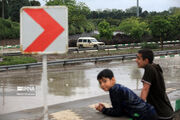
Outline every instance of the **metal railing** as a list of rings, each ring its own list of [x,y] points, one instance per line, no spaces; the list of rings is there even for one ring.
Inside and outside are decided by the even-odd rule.
[[[117,55],[109,56],[96,57],[82,58],[70,59],[64,60],[54,61],[50,61],[46,64],[50,65],[63,64],[61,65],[73,64],[78,63],[91,62],[95,62],[95,63],[99,61],[114,60],[119,60],[132,59],[136,58],[136,54],[125,54],[121,55]],[[40,62],[36,63],[22,64],[15,65],[1,66],[0,67],[0,71],[3,71],[17,69],[27,69],[31,67],[37,67],[42,66],[42,63]],[[154,55],[157,56],[169,55],[176,54],[180,54],[180,49],[176,50],[172,50],[158,51],[154,52]]]
[[[69,48],[68,51],[70,53],[75,52],[79,53],[78,52],[82,51],[95,50],[100,51],[98,50],[102,50],[117,49],[129,47],[140,47],[141,45],[141,43],[131,43],[129,44],[124,44],[110,45],[101,46],[97,47],[87,48]],[[13,52],[9,53],[0,53],[4,56],[15,56],[22,55],[21,52]],[[180,44],[180,43],[179,39],[178,41],[172,41],[174,42],[170,41],[166,42],[166,41],[162,44],[167,45],[171,45]],[[150,42],[147,43],[150,44],[156,44],[160,45],[160,43]]]

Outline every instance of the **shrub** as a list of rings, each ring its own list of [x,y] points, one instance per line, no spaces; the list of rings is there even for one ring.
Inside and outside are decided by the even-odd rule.
[[[141,48],[156,49],[159,47],[158,44],[154,44],[152,43],[148,44],[147,42],[143,42],[142,44],[141,42]]]
[[[77,40],[69,40],[69,47],[76,47],[76,44]]]
[[[1,27],[0,32],[0,40],[4,39],[8,39],[19,38],[20,34],[20,32],[19,34],[20,28],[19,23],[13,22],[12,21],[0,18],[0,29]]]

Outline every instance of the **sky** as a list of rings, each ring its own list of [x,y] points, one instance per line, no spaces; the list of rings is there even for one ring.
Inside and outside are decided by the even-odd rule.
[[[83,2],[92,10],[96,10],[100,9],[104,10],[105,9],[120,9],[124,10],[133,6],[136,6],[137,4],[137,0],[77,0],[75,1]],[[150,12],[151,11],[155,11],[160,12],[166,10],[167,10],[171,7],[180,7],[180,0],[139,0],[139,6],[141,6],[144,12],[146,10]],[[43,6],[45,4],[44,0],[39,0]]]

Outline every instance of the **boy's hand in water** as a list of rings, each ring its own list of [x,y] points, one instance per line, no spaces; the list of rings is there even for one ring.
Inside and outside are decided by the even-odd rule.
[[[98,104],[100,105],[95,106],[96,110],[100,111],[101,113],[102,111],[102,109],[105,108],[104,104],[100,103]]]

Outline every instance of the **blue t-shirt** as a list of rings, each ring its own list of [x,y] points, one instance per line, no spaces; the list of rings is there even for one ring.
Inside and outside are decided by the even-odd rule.
[[[134,117],[134,114],[142,115],[146,113],[150,110],[154,109],[151,105],[145,102],[139,97],[131,90],[128,88],[124,86],[119,84],[116,84],[109,90],[111,102],[112,104],[112,108],[103,108],[102,113],[111,116],[119,116],[126,115],[130,117]]]

